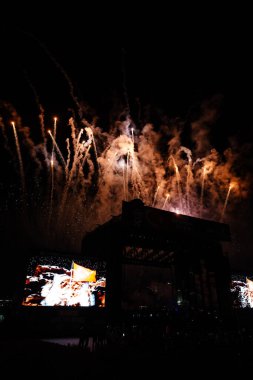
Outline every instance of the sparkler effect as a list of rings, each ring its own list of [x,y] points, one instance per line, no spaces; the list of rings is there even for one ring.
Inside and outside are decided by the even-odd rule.
[[[176,126],[166,127],[159,131],[155,131],[153,125],[147,124],[137,130],[132,127],[133,123],[129,116],[123,121],[117,121],[109,131],[105,131],[95,123],[90,123],[84,118],[78,121],[71,117],[67,123],[54,117],[53,132],[49,129],[46,137],[40,130],[40,143],[34,143],[30,136],[31,129],[22,127],[21,118],[12,111],[17,121],[12,123],[16,147],[16,156],[20,166],[21,186],[23,194],[25,187],[25,177],[33,178],[36,185],[26,189],[26,195],[29,200],[27,207],[27,214],[36,212],[37,223],[41,237],[49,246],[70,248],[79,250],[81,240],[85,233],[106,222],[113,216],[121,213],[122,201],[139,198],[147,205],[174,212],[209,219],[226,221],[234,203],[247,196],[247,181],[243,178],[239,178],[234,169],[235,158],[230,148],[221,155],[214,149],[208,148],[205,154],[200,149],[201,143],[198,139],[195,152],[181,145],[180,131]],[[11,150],[11,135],[7,137],[8,129],[2,120],[4,143],[7,155]],[[35,169],[32,173],[23,166],[21,152],[25,154],[27,163],[33,161]],[[61,136],[69,129],[69,136],[64,141]],[[197,140],[196,126],[192,139]],[[23,144],[19,145],[18,135]],[[45,225],[49,226],[45,232]]]

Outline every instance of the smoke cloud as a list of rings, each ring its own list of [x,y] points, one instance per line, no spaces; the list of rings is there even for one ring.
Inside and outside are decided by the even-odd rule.
[[[247,198],[251,184],[251,176],[240,168],[242,164],[242,154],[234,142],[221,154],[210,142],[210,131],[219,114],[219,106],[220,98],[215,98],[202,104],[199,114],[191,123],[191,148],[182,144],[183,120],[169,121],[168,125],[162,125],[158,128],[149,123],[136,126],[129,116],[123,120],[116,120],[109,128],[103,129],[95,117],[91,123],[84,118],[76,120],[72,117],[66,124],[57,124],[57,134],[55,140],[45,133],[44,110],[40,107],[38,132],[40,136],[39,142],[35,143],[31,137],[31,129],[38,126],[28,127],[23,125],[22,120],[11,104],[5,104],[1,108],[0,122],[2,134],[3,147],[12,164],[17,165],[14,140],[8,124],[10,119],[15,122],[23,160],[26,184],[26,212],[30,221],[36,220],[36,226],[44,245],[53,249],[67,249],[79,251],[82,238],[89,231],[106,222],[113,216],[120,214],[123,199],[129,201],[138,197],[147,205],[170,211],[213,220],[229,222],[233,217],[233,212],[243,200]],[[19,191],[15,191],[8,196],[10,204]],[[68,137],[63,139],[64,133],[58,133],[63,129],[68,131]]]

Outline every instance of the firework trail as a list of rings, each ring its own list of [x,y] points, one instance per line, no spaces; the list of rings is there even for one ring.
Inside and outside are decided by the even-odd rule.
[[[50,164],[51,170],[51,184],[50,201],[49,212],[48,223],[48,227],[50,230],[52,214],[53,204],[54,185],[54,161],[53,156],[52,156]]]
[[[183,210],[182,194],[181,185],[181,177],[178,166],[173,156],[169,157],[171,158],[174,166],[176,178],[177,188],[179,201],[180,205],[180,209]]]
[[[65,168],[67,171],[67,165],[65,160],[58,145],[55,140],[50,130],[48,130],[48,134],[49,134],[53,142],[53,146],[54,145]]]
[[[25,200],[25,177],[23,164],[20,147],[17,133],[15,123],[13,122],[11,122],[13,129],[13,130],[15,141],[17,152],[19,164],[20,170],[20,175],[21,181],[22,191],[23,203]]]
[[[155,207],[157,195],[160,188],[160,186],[158,186],[155,193],[152,205],[152,207]]]
[[[162,208],[162,210],[166,209],[166,206],[168,201],[170,197],[170,194],[167,194],[163,205]]]
[[[222,212],[220,220],[221,222],[223,221],[227,206],[229,198],[231,191],[234,186],[234,184],[230,183],[227,193],[226,197],[222,211]]]
[[[57,119],[58,118],[54,117],[53,137],[53,142],[51,156],[50,164],[51,174],[51,184],[50,201],[49,212],[48,227],[50,228],[52,212],[53,204],[54,186],[54,148],[55,146],[54,141],[56,141],[56,133],[57,123]]]
[[[206,176],[206,168],[204,165],[203,170],[202,176],[201,187],[201,191],[200,206],[200,215],[202,215],[203,207],[204,191],[205,182]]]
[[[170,133],[163,135],[160,130],[156,131],[150,123],[139,128],[140,132],[133,137],[133,130],[130,119],[113,124],[108,132],[104,132],[100,127],[90,125],[85,119],[79,123],[72,117],[68,122],[71,134],[64,140],[55,142],[57,126],[55,118],[53,131],[47,131],[54,145],[45,144],[46,151],[41,148],[41,144],[32,144],[28,129],[25,129],[19,120],[19,131],[22,135],[22,150],[34,163],[34,175],[29,171],[29,177],[36,176],[33,181],[43,181],[44,185],[37,188],[41,193],[39,198],[34,196],[31,188],[26,189],[31,203],[31,211],[36,210],[39,225],[44,226],[48,224],[55,247],[63,245],[70,248],[79,243],[86,232],[107,221],[113,216],[121,214],[122,200],[142,199],[144,203],[161,209],[193,216],[222,221],[227,211],[230,194],[233,188],[233,200],[247,196],[247,179],[237,177],[233,169],[236,158],[229,149],[221,156],[213,149],[203,156],[203,148],[207,143],[198,145],[196,151],[181,145],[181,126],[173,125],[167,128]],[[13,122],[13,130],[18,157],[23,193],[25,189],[25,176],[17,133]],[[224,203],[222,196],[229,180],[230,185]],[[5,144],[11,141],[6,132]],[[161,149],[161,144],[168,147],[167,151]],[[36,199],[41,199],[39,206]],[[202,135],[198,128],[198,136]],[[201,157],[197,156],[201,149]],[[233,204],[229,203],[232,211]],[[241,186],[234,186],[235,182]]]

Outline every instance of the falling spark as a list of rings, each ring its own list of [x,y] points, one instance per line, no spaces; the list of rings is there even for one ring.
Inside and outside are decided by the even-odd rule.
[[[53,134],[54,141],[56,141],[56,135],[57,121],[57,117],[54,117],[54,121]],[[53,156],[54,149],[54,145],[53,143],[52,154]]]
[[[20,172],[21,182],[22,190],[23,198],[25,194],[25,178],[23,164],[20,148],[18,137],[16,130],[15,123],[13,122],[11,122],[13,129],[15,140],[17,152],[19,162]]]
[[[191,150],[183,146],[182,146],[179,151],[183,151],[187,156],[188,163],[186,166],[187,173],[186,182],[186,192],[185,197],[186,207],[188,214],[190,211],[190,186],[192,182],[192,154]],[[179,176],[179,180],[181,181],[181,179]],[[175,159],[174,161],[174,166],[175,164]],[[178,171],[178,168],[175,170]]]
[[[168,193],[166,196],[162,209],[163,211],[165,208],[167,203],[169,198],[170,198],[170,194]]]
[[[200,216],[202,215],[203,209],[203,203],[204,193],[204,189],[206,174],[206,168],[204,165],[203,170],[202,176],[201,187],[201,192],[200,207]]]
[[[45,128],[44,117],[44,110],[42,106],[39,102],[38,100],[38,104],[40,112],[39,117],[41,129],[41,132],[44,144],[45,146],[46,142]]]
[[[54,117],[53,137],[53,143],[52,148],[50,165],[51,171],[51,186],[50,199],[49,214],[48,223],[48,227],[50,228],[52,212],[53,204],[54,185],[54,148],[55,146],[54,141],[56,141],[56,133],[57,121],[57,117]]]
[[[67,168],[67,165],[65,160],[61,152],[59,147],[54,138],[50,130],[48,130],[48,132],[58,153],[62,161],[62,164],[63,162],[65,168]]]
[[[83,167],[86,160],[88,156],[89,151],[91,147],[91,143],[89,143],[89,145],[84,156],[83,160],[81,166],[82,164],[82,168]]]
[[[140,183],[142,183],[142,178],[139,172],[138,167],[138,161],[135,159],[134,144],[131,150],[130,149],[130,153],[132,164],[132,182],[134,182],[134,175],[137,175],[138,181]]]
[[[188,212],[190,212],[190,183],[192,174],[192,170],[190,162],[187,166],[187,171],[186,188],[186,207]]]
[[[178,193],[178,194],[180,205],[181,210],[183,208],[182,205],[182,199],[181,182],[181,178],[178,167],[174,158],[172,154],[171,156],[174,166],[175,170],[176,178]]]
[[[127,154],[126,169],[126,201],[128,201],[128,180],[129,182],[128,176],[129,160],[130,151],[128,151]]]
[[[83,132],[83,129],[81,129],[76,140],[75,154],[74,155],[73,162],[70,172],[69,170],[69,175],[67,176],[67,180],[64,188],[63,193],[61,205],[59,212],[59,219],[61,219],[61,217],[64,212],[64,210],[68,194],[68,192],[72,182],[72,179],[77,170],[77,166],[79,161],[79,155],[82,144],[80,144],[80,140]]]
[[[53,203],[54,185],[54,162],[53,155],[50,162],[51,172],[51,184],[50,201],[49,213],[48,222],[48,228],[50,228],[51,223],[52,211],[53,207]]]
[[[122,167],[122,171],[123,187],[123,199],[126,200],[126,187],[125,172],[125,161],[124,163],[123,158],[121,163]]]
[[[96,160],[97,164],[98,162],[98,157],[96,145],[94,137],[93,131],[91,131],[91,136],[94,149]]]
[[[228,187],[227,180],[228,176],[233,178],[233,163],[228,156],[220,157],[217,152],[208,152],[207,156],[202,155],[198,159],[196,152],[180,145],[180,137],[178,133],[167,139],[168,151],[162,148],[161,139],[165,136],[148,125],[143,127],[138,138],[134,134],[134,129],[120,122],[109,130],[104,131],[99,127],[94,128],[88,122],[78,121],[85,125],[86,138],[82,142],[78,122],[73,117],[68,121],[71,128],[70,134],[65,143],[65,147],[56,143],[57,120],[55,117],[53,127],[48,133],[53,142],[52,146],[43,142],[34,143],[31,139],[29,127],[23,127],[22,132],[24,147],[35,165],[28,165],[27,170],[35,170],[37,177],[34,177],[36,188],[32,187],[29,196],[31,205],[35,205],[34,210],[38,210],[41,204],[36,202],[41,199],[47,206],[45,212],[38,213],[41,230],[45,229],[45,224],[53,225],[54,234],[46,232],[46,236],[55,247],[70,249],[78,249],[77,245],[80,241],[84,234],[109,220],[112,215],[120,215],[122,204],[122,199],[129,201],[138,197],[146,204],[180,214],[184,214],[198,217],[203,213],[212,220],[223,219],[225,215],[228,202],[233,185],[230,184],[226,197],[225,204],[217,204],[217,199],[221,199],[221,190]],[[22,184],[24,189],[24,171],[15,127],[12,123],[14,132],[18,154]],[[43,178],[48,175],[47,182],[48,190],[36,185],[37,178]],[[44,172],[45,168],[44,162],[49,162],[50,169]],[[18,120],[17,115],[13,113],[12,120]],[[39,190],[38,197],[33,197],[37,189]],[[181,152],[187,154],[187,162]],[[242,182],[242,186],[246,187],[246,182]],[[170,167],[166,166],[170,159]],[[33,182],[29,180],[29,184],[33,186]],[[47,199],[42,198],[47,193]],[[209,214],[206,206],[210,207]],[[29,188],[25,188],[28,195]],[[20,150],[23,154],[23,145]],[[194,164],[191,163],[194,156]],[[65,241],[68,245],[64,246]]]
[[[155,206],[157,195],[160,188],[159,184],[158,186],[155,193],[152,206],[153,208]]]
[[[228,191],[226,197],[225,202],[223,207],[221,216],[220,221],[222,222],[224,218],[225,213],[227,206],[228,201],[229,199],[230,193],[232,189],[234,186],[234,184],[232,183],[230,183]]]
[[[131,128],[131,136],[133,144],[134,144],[134,128]]]

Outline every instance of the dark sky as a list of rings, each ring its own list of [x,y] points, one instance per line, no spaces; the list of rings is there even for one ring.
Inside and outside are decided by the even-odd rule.
[[[108,126],[116,111],[129,105],[131,115],[136,124],[150,121],[158,125],[171,118],[191,119],[197,113],[201,103],[218,95],[220,110],[219,116],[213,128],[212,141],[217,148],[222,150],[228,145],[230,136],[235,136],[241,145],[252,141],[252,128],[248,128],[244,114],[238,110],[244,95],[240,91],[240,82],[243,75],[243,68],[227,62],[226,51],[223,41],[215,37],[208,42],[188,37],[178,39],[170,35],[166,41],[159,45],[155,37],[145,44],[122,46],[108,42],[91,44],[81,25],[77,25],[70,21],[67,25],[59,21],[55,22],[26,24],[2,27],[1,40],[0,83],[0,100],[12,103],[26,124],[31,125],[37,121],[38,111],[38,101],[44,107],[47,123],[56,115],[67,120],[72,111],[77,109],[70,95],[70,81],[73,88],[73,94],[86,106],[87,114],[98,115],[101,125]],[[253,260],[251,256],[253,245],[250,233],[252,222],[251,211],[248,211],[247,222],[242,221],[242,227],[237,232],[236,240],[238,257],[235,264],[240,269],[249,264],[253,267]],[[11,233],[3,238],[6,256],[17,257],[19,248],[11,239]],[[240,241],[240,232],[246,242],[243,247]],[[252,161],[248,164],[247,169],[252,168]],[[231,86],[226,85],[229,77]],[[228,86],[232,90],[227,92]]]
[[[163,111],[170,116],[184,116],[192,106],[206,98],[216,94],[225,94],[225,63],[223,57],[222,48],[213,41],[213,46],[207,46],[203,43],[184,39],[180,41],[168,39],[168,44],[158,45],[155,39],[144,45],[131,46],[122,46],[108,43],[90,44],[81,26],[73,28],[71,23],[67,26],[58,22],[54,25],[33,25],[29,30],[29,24],[21,27],[4,28],[2,36],[3,55],[1,77],[2,90],[10,100],[15,98],[17,106],[22,107],[23,113],[29,109],[34,98],[30,86],[34,87],[42,104],[54,112],[60,111],[71,104],[66,80],[64,80],[62,70],[69,76],[79,99],[85,101],[100,114],[105,115],[112,106],[112,100],[118,97],[121,101],[125,101],[126,91],[133,114],[140,101],[142,106],[151,105]]]

